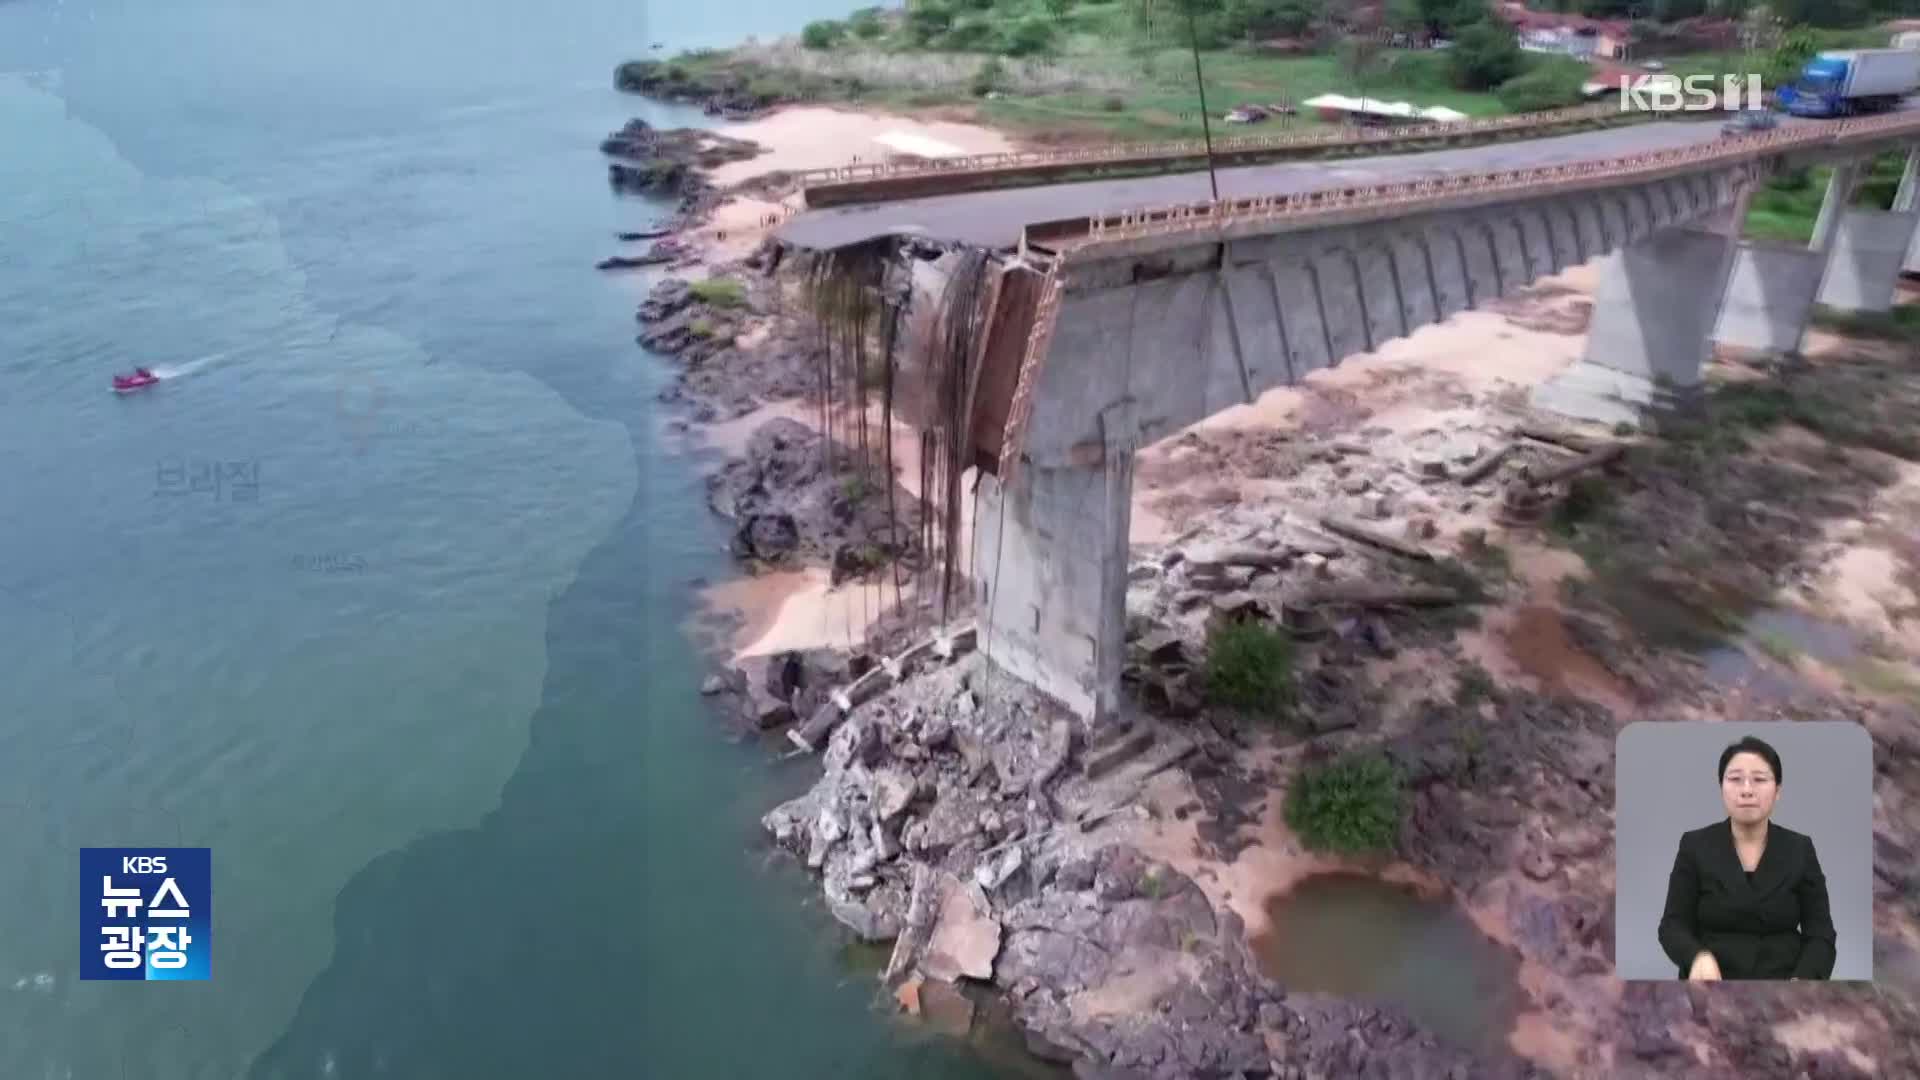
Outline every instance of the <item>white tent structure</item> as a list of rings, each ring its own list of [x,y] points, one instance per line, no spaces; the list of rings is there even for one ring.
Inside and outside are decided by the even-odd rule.
[[[1466,114],[1441,106],[1422,108],[1406,102],[1388,102],[1375,99],[1355,98],[1329,93],[1302,102],[1302,107],[1318,110],[1324,113],[1339,113],[1362,117],[1391,120],[1424,121],[1445,123],[1462,121],[1468,118]]]

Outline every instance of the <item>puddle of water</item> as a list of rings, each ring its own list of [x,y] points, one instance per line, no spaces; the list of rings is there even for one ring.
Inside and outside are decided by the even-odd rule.
[[[1627,687],[1602,664],[1573,641],[1560,613],[1552,607],[1535,605],[1517,611],[1514,623],[1507,635],[1509,652],[1518,666],[1544,684],[1593,696],[1610,706],[1629,708],[1632,696]]]
[[[1254,942],[1263,970],[1289,988],[1389,1003],[1462,1047],[1484,1051],[1501,1049],[1527,1001],[1518,981],[1519,961],[1510,951],[1482,934],[1463,911],[1452,904],[1421,899],[1410,890],[1359,874],[1317,874],[1267,902],[1272,931]]]
[[[1863,635],[1850,627],[1787,608],[1765,608],[1749,617],[1738,640],[1709,649],[1701,654],[1708,680],[1718,686],[1740,689],[1754,697],[1769,701],[1785,700],[1804,690],[1806,683],[1792,668],[1794,657],[1803,654],[1819,662],[1842,669],[1859,661]],[[1772,657],[1773,665],[1766,664],[1761,657]]]
[[[1730,635],[1728,622],[1710,612],[1685,601],[1670,587],[1654,581],[1624,574],[1612,574],[1605,577],[1598,586],[1604,599],[1615,608],[1643,641],[1655,648],[1701,653],[1725,645]],[[1735,610],[1743,609],[1736,603]]]
[[[1862,634],[1843,624],[1822,620],[1793,609],[1776,608],[1759,611],[1746,624],[1746,634],[1768,649],[1770,642],[1785,644],[1825,664],[1845,664],[1856,660],[1862,645]]]

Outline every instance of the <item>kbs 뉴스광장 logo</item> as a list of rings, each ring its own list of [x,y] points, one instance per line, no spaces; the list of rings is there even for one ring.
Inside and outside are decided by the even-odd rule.
[[[211,857],[209,848],[81,848],[80,853],[80,978],[86,980],[204,981],[210,977],[211,923]]]

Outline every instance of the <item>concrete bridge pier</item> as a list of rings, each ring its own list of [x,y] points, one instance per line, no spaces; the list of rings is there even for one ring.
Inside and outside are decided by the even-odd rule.
[[[1102,723],[1117,714],[1124,649],[1133,453],[1126,448],[1107,451],[1104,461],[1088,466],[1040,467],[1024,462],[1007,485],[991,474],[982,475],[976,497],[975,579],[985,588],[980,600],[982,652],[1000,668],[1056,698],[1079,715]]]
[[[1897,212],[1911,212],[1920,209],[1920,147],[1916,147],[1909,155],[1892,209]],[[1910,242],[1908,252],[1902,268],[1906,274],[1920,274],[1920,228],[1916,228],[1915,233]]]
[[[1662,229],[1623,249],[1603,266],[1585,353],[1572,368],[1534,390],[1532,402],[1537,407],[1582,420],[1640,425],[1663,414],[1683,414],[1696,410],[1701,400],[1704,367],[1738,251],[1738,236],[1752,188],[1743,183],[1732,206],[1699,223]]]
[[[1899,277],[1910,259],[1920,218],[1920,207],[1916,207],[1916,156],[1920,151],[1910,151],[1899,191],[1890,210],[1846,209],[1843,199],[1828,249],[1827,267],[1818,296],[1820,304],[1842,311],[1881,312],[1891,310]],[[1865,162],[1847,168],[1855,185]],[[1827,216],[1823,205],[1822,220]],[[1817,227],[1816,242],[1821,238]]]
[[[1838,231],[1848,215],[1846,205],[1858,189],[1860,170],[1855,164],[1842,164],[1834,169],[1808,246],[1762,241],[1744,241],[1739,245],[1714,337],[1718,343],[1786,357],[1798,356],[1814,306],[1828,273]]]

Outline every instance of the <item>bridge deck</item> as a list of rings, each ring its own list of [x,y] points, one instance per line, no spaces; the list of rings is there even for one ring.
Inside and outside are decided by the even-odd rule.
[[[1205,172],[983,191],[805,212],[788,221],[778,234],[783,241],[803,248],[832,249],[891,234],[919,235],[991,248],[1014,247],[1027,224],[1174,204],[1204,202],[1212,198]],[[1281,163],[1220,170],[1221,198],[1290,194],[1319,189],[1408,181],[1454,174],[1572,163],[1689,146],[1721,138],[1719,123],[1711,121],[1653,123],[1476,147],[1334,161]],[[1783,117],[1781,126],[1829,122]]]

